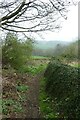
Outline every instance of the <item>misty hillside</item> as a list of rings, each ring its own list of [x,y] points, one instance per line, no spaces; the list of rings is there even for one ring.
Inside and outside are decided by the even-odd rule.
[[[57,44],[63,45],[67,45],[71,43],[70,42],[62,41],[58,41],[54,40],[56,41],[35,41],[34,46],[36,48],[40,49],[44,49],[55,48]]]

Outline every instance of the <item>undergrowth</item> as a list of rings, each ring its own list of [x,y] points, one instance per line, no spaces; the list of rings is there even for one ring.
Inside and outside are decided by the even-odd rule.
[[[53,101],[48,95],[45,90],[45,87],[46,83],[44,77],[42,80],[41,78],[40,85],[41,90],[40,88],[39,102],[40,109],[41,113],[41,117],[47,120],[49,120],[53,118],[57,118],[57,113],[54,112],[56,111],[54,111],[52,106],[53,102]]]
[[[29,86],[23,85],[19,85],[21,86],[16,85],[15,87],[17,91],[16,91],[15,95],[16,96],[12,96],[15,98],[11,98],[10,95],[6,98],[3,98],[2,103],[2,113],[5,115],[9,115],[11,113],[24,113],[24,106],[23,105],[27,98],[27,95],[25,95],[27,91],[29,88]],[[3,97],[7,96],[7,91],[4,96],[3,94]],[[12,94],[14,95],[14,91],[12,91]]]
[[[39,73],[45,69],[46,67],[45,63],[44,65],[42,64],[38,65],[36,65],[26,66],[26,65],[21,67],[18,71],[19,72],[23,74],[27,73],[33,75],[35,75]]]

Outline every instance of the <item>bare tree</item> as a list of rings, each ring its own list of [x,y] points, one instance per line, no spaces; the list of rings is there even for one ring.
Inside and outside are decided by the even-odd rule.
[[[16,32],[35,32],[49,30],[55,29],[60,27],[59,26],[57,22],[57,20],[61,18],[61,16],[65,18],[65,19],[67,18],[66,15],[67,10],[66,7],[70,4],[69,0],[67,3],[67,0],[0,0],[0,29],[2,30],[6,30]]]

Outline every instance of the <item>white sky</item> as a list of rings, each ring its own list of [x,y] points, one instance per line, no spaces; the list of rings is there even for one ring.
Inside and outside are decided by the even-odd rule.
[[[48,41],[49,40],[54,40],[69,41],[73,41],[77,39],[78,37],[78,5],[76,6],[71,6],[70,8],[70,12],[69,10],[67,17],[68,15],[68,19],[66,20],[64,20],[61,30],[58,32],[49,32],[41,34],[42,36],[42,38],[41,38],[37,35],[36,34],[36,39],[41,40],[43,39]]]

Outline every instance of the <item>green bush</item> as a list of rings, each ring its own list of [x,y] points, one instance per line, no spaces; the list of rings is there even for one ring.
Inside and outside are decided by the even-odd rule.
[[[21,49],[21,45],[19,41],[18,40],[17,36],[13,34],[9,33],[8,33],[6,37],[5,42],[2,47],[2,65],[4,66],[8,66],[6,67],[10,66],[16,69],[18,69],[23,63],[23,53]]]
[[[7,67],[5,68],[11,67],[18,70],[21,69],[22,66],[26,64],[29,64],[30,59],[32,52],[32,41],[30,39],[24,42],[20,42],[20,41],[15,34],[9,33],[7,34],[2,47],[2,64],[3,68]]]
[[[55,103],[55,109],[58,114],[59,112],[59,116],[67,117],[71,118],[75,118],[80,117],[80,102],[79,104],[80,98],[80,91],[78,87],[79,87],[80,82],[80,78],[78,72],[80,72],[80,69],[79,68],[75,68],[68,65],[63,64],[59,61],[58,60],[54,60],[50,62],[44,74],[44,75],[46,79],[46,90],[47,92],[51,97],[54,101]]]

